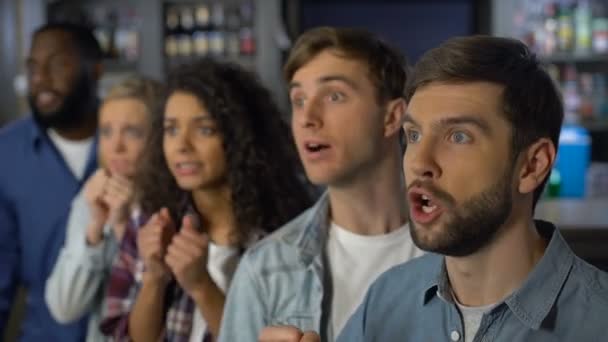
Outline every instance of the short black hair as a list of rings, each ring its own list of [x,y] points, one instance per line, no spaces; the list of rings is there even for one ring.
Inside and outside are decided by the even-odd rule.
[[[91,29],[85,26],[73,23],[63,22],[51,22],[53,23],[48,23],[34,31],[34,37],[41,33],[49,31],[60,31],[68,33],[71,37],[75,47],[78,51],[81,57],[86,61],[95,63],[100,62],[103,57],[103,53],[98,41],[97,40]]]

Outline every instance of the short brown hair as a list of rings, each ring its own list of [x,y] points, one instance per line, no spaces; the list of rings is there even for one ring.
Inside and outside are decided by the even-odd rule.
[[[374,34],[365,30],[350,28],[317,27],[308,31],[299,37],[291,51],[284,68],[284,77],[289,83],[296,71],[325,50],[332,50],[340,56],[359,60],[368,66],[370,79],[376,87],[378,102],[383,103],[388,100],[403,97],[408,70],[406,58],[400,51],[382,40]]]
[[[513,160],[525,149],[540,138],[550,138],[557,149],[564,112],[560,94],[553,81],[538,60],[522,42],[514,39],[478,35],[474,36],[452,38],[424,54],[415,66],[406,88],[405,97],[408,102],[419,88],[433,82],[468,82],[483,81],[495,83],[504,86],[502,111],[506,118],[512,125],[513,132],[512,141],[512,154]],[[534,206],[542,193],[546,178],[534,194]]]

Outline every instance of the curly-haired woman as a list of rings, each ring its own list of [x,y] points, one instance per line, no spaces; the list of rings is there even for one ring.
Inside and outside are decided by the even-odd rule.
[[[242,252],[263,234],[281,226],[309,205],[309,196],[287,127],[267,91],[252,74],[233,64],[203,59],[180,67],[170,74],[164,116],[153,124],[151,138],[144,152],[145,160],[135,184],[141,191],[138,201],[147,220],[127,230],[121,246],[121,253],[115,263],[107,295],[108,307],[102,327],[104,333],[114,335],[115,339],[187,341],[206,341],[217,336],[224,304],[224,295]]]

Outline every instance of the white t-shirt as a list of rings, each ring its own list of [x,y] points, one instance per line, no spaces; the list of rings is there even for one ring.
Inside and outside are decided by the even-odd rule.
[[[459,309],[461,313],[464,327],[464,332],[465,342],[472,342],[479,329],[483,315],[493,309],[498,304],[493,304],[485,306],[472,307],[463,305],[458,302],[454,296],[454,301]]]
[[[355,234],[333,223],[330,227],[327,245],[327,253],[333,289],[332,296],[331,310],[329,318],[328,337],[329,342],[335,340],[348,320],[363,300],[369,287],[383,272],[396,265],[407,261],[424,253],[413,244],[407,224],[387,234],[370,236]]]
[[[208,252],[207,269],[211,278],[220,289],[225,293],[237,268],[240,255],[239,248],[235,247],[221,246],[210,242]],[[189,341],[194,342],[199,342],[203,340],[205,332],[207,331],[207,325],[200,311],[195,307],[192,327]]]
[[[57,148],[68,166],[76,178],[76,179],[81,180],[84,176],[89,155],[93,142],[93,137],[82,140],[76,141],[65,139],[54,130],[49,128],[47,131],[49,137]]]

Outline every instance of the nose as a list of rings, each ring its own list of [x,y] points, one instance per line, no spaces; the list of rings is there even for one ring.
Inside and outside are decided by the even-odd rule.
[[[28,81],[30,85],[30,88],[37,88],[42,87],[46,85],[50,82],[50,77],[49,72],[47,67],[43,65],[37,65],[35,66],[28,66],[27,75],[28,73]]]
[[[179,153],[187,153],[192,150],[192,143],[191,139],[194,132],[191,131],[195,128],[189,128],[185,129],[182,129],[177,132],[173,138],[174,142],[174,150]]]
[[[301,108],[294,110],[294,119],[297,126],[303,128],[314,129],[318,129],[323,126],[322,115],[323,111],[322,104],[314,98],[304,104]]]
[[[411,174],[420,179],[436,179],[440,177],[442,173],[441,168],[436,159],[436,152],[437,146],[431,140],[425,141],[422,138],[421,141],[415,143],[411,143],[407,145],[404,158],[404,171],[410,170]]]
[[[123,153],[126,151],[126,147],[124,133],[120,133],[122,134],[118,134],[114,137],[113,146],[113,150],[117,153]]]

